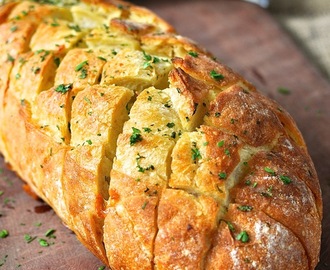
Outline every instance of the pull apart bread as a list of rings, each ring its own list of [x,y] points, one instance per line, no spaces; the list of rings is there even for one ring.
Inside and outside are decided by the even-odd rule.
[[[320,246],[322,203],[318,178],[302,136],[290,115],[276,103],[262,95],[248,82],[229,68],[218,62],[207,52],[188,39],[176,34],[171,26],[146,9],[120,1],[65,3],[34,2],[7,2],[0,7],[0,130],[0,149],[6,160],[35,193],[48,203],[85,246],[112,269],[314,269],[318,261]]]

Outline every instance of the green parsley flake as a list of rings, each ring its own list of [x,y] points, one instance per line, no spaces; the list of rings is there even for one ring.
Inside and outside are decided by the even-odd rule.
[[[54,60],[55,65],[58,67],[59,67],[60,63],[60,58],[59,57],[55,57]]]
[[[6,238],[9,234],[9,233],[6,229],[2,229],[0,232],[0,238]]]
[[[88,140],[85,141],[90,145],[92,145],[92,141],[90,139]]]
[[[75,71],[77,72],[81,70],[85,65],[88,65],[88,60],[86,60],[82,62],[75,67]]]
[[[228,221],[225,221],[230,231],[234,232],[235,230],[235,229],[232,223]]]
[[[223,147],[224,145],[224,140],[222,140],[218,142],[217,145],[219,147]]]
[[[169,123],[168,122],[166,126],[169,128],[172,128],[176,125],[172,122]]]
[[[90,99],[85,96],[84,99],[87,103],[91,104],[91,103]]]
[[[11,32],[15,32],[18,28],[17,25],[15,25],[11,27],[10,30]]]
[[[268,173],[273,176],[275,175],[275,171],[272,169],[268,167],[264,167],[264,171]]]
[[[67,24],[68,28],[73,30],[77,32],[81,32],[81,30],[79,26],[80,25],[72,24],[68,24],[68,26]]]
[[[47,232],[45,234],[46,237],[51,238],[56,238],[54,234],[56,230],[54,229],[51,229],[47,230]]]
[[[198,57],[198,53],[194,51],[189,51],[188,54],[193,57],[195,58]]]
[[[283,95],[290,95],[291,93],[292,92],[288,89],[283,87],[278,87],[277,91],[279,91],[277,92]]]
[[[130,144],[131,146],[138,142],[142,141],[141,131],[139,129],[132,127],[133,132],[130,138]]]
[[[224,76],[223,75],[219,73],[214,70],[213,69],[210,73],[210,75],[212,78],[216,80],[220,80],[224,79]]]
[[[197,159],[201,159],[202,157],[198,148],[196,146],[192,148],[191,147],[192,157],[192,158],[195,163]]]
[[[144,210],[146,207],[148,203],[148,201],[145,201],[142,206],[141,208]]]
[[[152,130],[151,129],[147,127],[143,127],[144,132],[150,133]]]
[[[27,234],[26,235],[25,233],[24,238],[26,242],[26,243],[30,243],[36,239],[38,237],[36,236],[32,237],[31,235]]]
[[[97,270],[103,270],[107,267],[103,266],[100,266],[100,268],[99,266]]]
[[[224,172],[220,172],[218,175],[219,179],[223,179],[222,180],[227,178],[227,174]]]
[[[252,206],[244,205],[240,205],[242,206],[238,206],[237,209],[243,212],[249,212],[253,210],[253,207]]]
[[[247,232],[245,231],[240,232],[236,237],[236,240],[241,241],[243,243],[247,243],[249,240],[249,236]]]
[[[101,60],[106,62],[107,60],[107,59],[101,56],[96,57]]]
[[[12,62],[16,61],[15,60],[11,55],[7,53],[7,61]]]
[[[63,94],[67,93],[68,91],[72,89],[72,85],[74,84],[71,83],[69,84],[62,84],[58,85],[55,89],[56,92],[59,92]]]
[[[38,240],[38,241],[40,245],[40,246],[44,247],[48,247],[49,246],[49,242],[48,244],[47,240],[41,238],[39,239]]]
[[[85,79],[87,76],[87,71],[84,67],[82,70],[81,68],[81,73],[78,77],[78,78],[83,79]]]
[[[284,175],[280,175],[280,180],[286,185],[292,183],[291,177],[290,179],[289,177]]]
[[[148,54],[144,51],[143,50],[143,55],[145,60],[147,61],[151,61],[152,60],[152,56]]]

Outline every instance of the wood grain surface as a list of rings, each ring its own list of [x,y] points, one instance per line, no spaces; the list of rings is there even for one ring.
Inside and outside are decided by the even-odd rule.
[[[276,100],[291,113],[303,134],[318,173],[323,193],[324,209],[322,244],[319,264],[316,270],[323,270],[330,269],[330,85],[311,64],[299,49],[299,44],[295,44],[266,11],[252,4],[236,1],[227,1],[209,0],[205,1],[181,0],[149,1],[135,1],[135,3],[148,7],[175,26],[178,32],[193,39],[213,53],[218,59],[238,72],[258,87],[260,91],[269,97]],[[0,230],[7,229],[10,236],[0,240],[0,269],[98,269],[103,264],[80,244],[73,233],[65,227],[54,213],[46,204],[31,197],[22,189],[23,183],[14,173],[7,169],[2,158],[0,158],[0,194]],[[54,238],[50,238],[43,235],[50,229],[54,229]],[[40,246],[39,239],[45,239],[50,245],[46,247]],[[278,91],[279,86],[290,90],[286,95]],[[36,238],[28,244],[28,236]]]

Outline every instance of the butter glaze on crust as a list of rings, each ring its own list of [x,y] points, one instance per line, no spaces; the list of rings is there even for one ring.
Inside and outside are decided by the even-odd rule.
[[[291,116],[275,102],[263,96],[248,82],[229,68],[213,59],[212,55],[187,38],[177,35],[172,27],[147,9],[119,1],[86,1],[79,3],[53,5],[24,1],[6,3],[0,7],[0,149],[6,160],[36,194],[46,201],[86,247],[112,269],[314,269],[318,261],[321,234],[322,202],[318,178],[302,137]]]

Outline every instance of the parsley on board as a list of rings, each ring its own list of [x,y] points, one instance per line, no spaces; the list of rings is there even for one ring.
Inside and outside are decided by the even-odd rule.
[[[283,95],[290,95],[291,93],[292,92],[288,89],[284,87],[278,87],[277,91],[279,91],[277,92]]]
[[[0,238],[6,238],[9,234],[9,233],[6,229],[2,229],[0,232]]]
[[[201,159],[202,157],[199,150],[196,146],[195,144],[193,148],[191,148],[192,156],[193,161],[196,162],[197,159]]]

